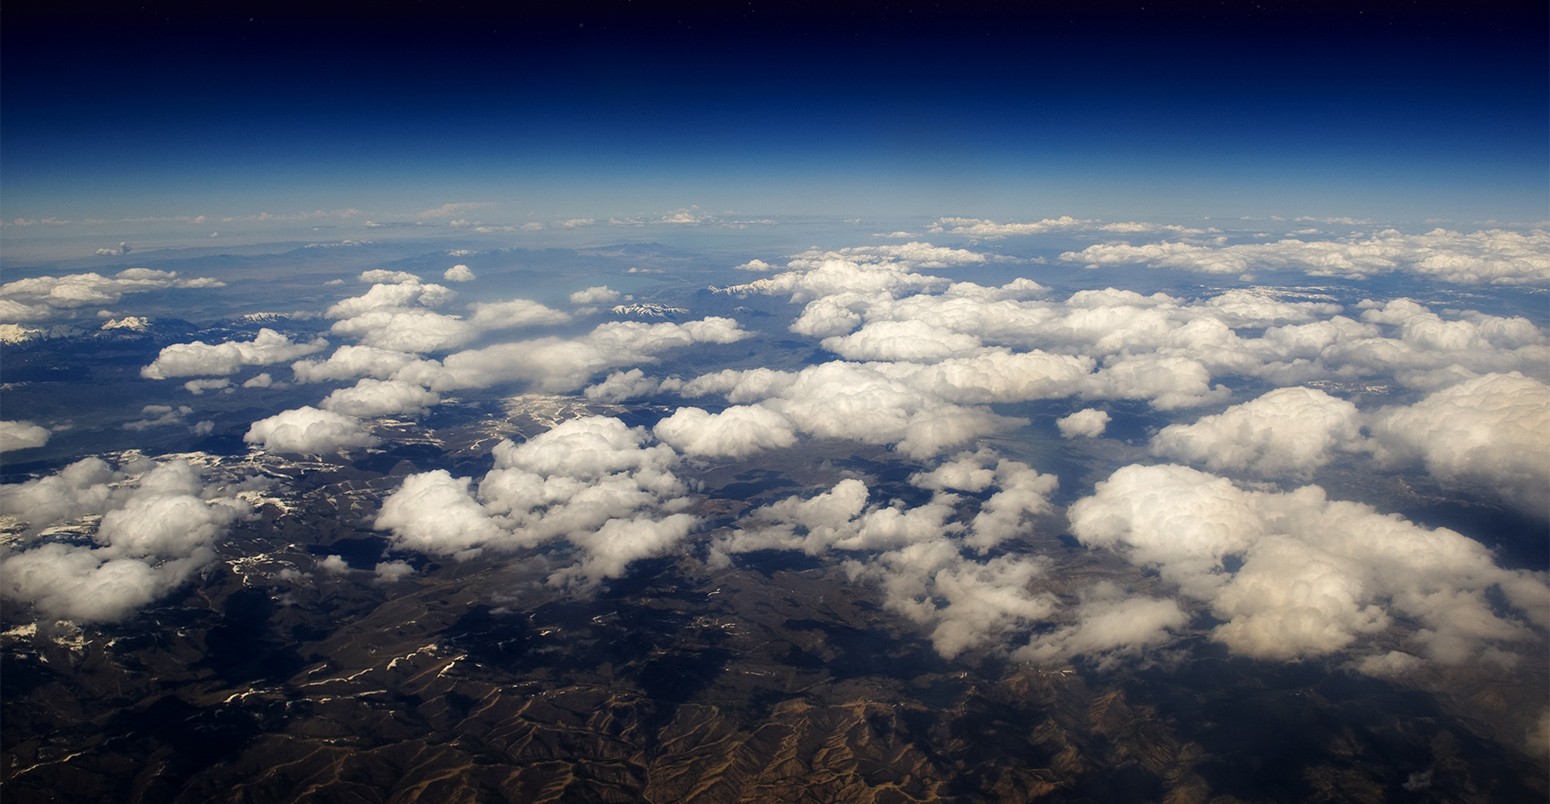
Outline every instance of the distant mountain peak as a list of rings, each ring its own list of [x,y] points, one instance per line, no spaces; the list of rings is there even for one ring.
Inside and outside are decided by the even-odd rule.
[[[143,333],[150,330],[150,319],[142,316],[134,316],[130,315],[119,319],[110,319],[99,328],[104,331],[124,330]]]
[[[273,312],[256,312],[243,315],[240,320],[246,323],[271,323],[283,320],[287,320],[291,317],[289,313]]]
[[[616,315],[649,318],[669,318],[688,313],[686,308],[668,306],[663,304],[647,302],[615,305],[611,311]]]
[[[12,323],[0,324],[0,343],[7,344],[18,344],[32,341],[76,337],[84,334],[83,330],[76,327],[65,325],[56,325],[44,328],[34,327],[27,327]]]

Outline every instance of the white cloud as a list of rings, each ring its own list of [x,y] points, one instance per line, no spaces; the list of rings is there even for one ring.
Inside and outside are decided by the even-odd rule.
[[[925,457],[963,446],[976,438],[1016,426],[1021,420],[1000,416],[984,408],[955,405],[922,393],[871,366],[839,362],[808,367],[795,375],[759,371],[725,375],[734,384],[726,393],[729,402],[758,401],[787,417],[799,431],[821,438],[840,438],[878,444],[892,444],[911,457]],[[685,391],[697,391],[707,386],[690,382]]]
[[[1464,663],[1486,648],[1503,649],[1530,634],[1527,618],[1542,628],[1549,619],[1550,592],[1542,575],[1500,569],[1484,546],[1448,529],[1429,530],[1362,504],[1328,500],[1323,490],[1312,485],[1287,493],[1244,490],[1225,479],[1183,467],[1133,465],[1118,470],[1068,510],[1073,535],[1088,546],[1116,551],[1138,566],[1153,567],[1188,598],[1204,601],[1220,623],[1211,636],[1238,654],[1259,658],[1288,659],[1325,655],[1350,648],[1369,655],[1387,654],[1378,637],[1396,630],[1417,653],[1446,664]],[[1494,605],[1489,596],[1499,592],[1508,606]]]
[[[305,406],[298,409],[287,410],[273,416],[254,422],[244,436],[244,441],[274,452],[317,454],[377,445],[380,441],[367,431],[360,420],[336,412]]]
[[[580,530],[570,534],[570,541],[582,551],[582,560],[576,564],[561,570],[551,577],[550,584],[585,590],[606,579],[624,576],[630,564],[638,560],[662,555],[681,542],[698,523],[698,519],[688,514],[678,513],[659,518],[653,517],[617,518],[608,520],[595,530]]]
[[[376,283],[365,293],[336,302],[324,314],[330,318],[341,319],[353,318],[375,310],[392,310],[410,305],[421,307],[441,307],[458,294],[441,285],[423,285],[414,275],[395,271],[389,276],[376,278],[380,280],[399,279],[396,283]],[[366,271],[374,274],[378,271]]]
[[[866,325],[849,335],[830,337],[822,341],[822,347],[850,360],[879,360],[929,362],[973,353],[981,347],[980,341],[974,336],[942,329],[921,321],[878,321]]]
[[[1480,376],[1433,393],[1413,405],[1383,409],[1373,417],[1372,434],[1379,447],[1378,458],[1393,465],[1421,462],[1429,474],[1448,487],[1480,486],[1539,516],[1550,516],[1550,386],[1516,372]]]
[[[982,553],[1020,535],[1031,533],[1028,520],[1032,517],[1053,512],[1049,497],[1058,486],[1058,478],[1052,475],[1042,474],[1021,462],[1004,459],[997,461],[995,469],[995,483],[1000,489],[982,503],[979,510],[970,522],[964,543]]]
[[[56,474],[18,484],[0,486],[0,509],[26,523],[32,523],[34,530],[66,520],[73,515],[101,514],[106,508],[110,495],[109,482],[124,479],[100,458],[86,458],[71,464]]]
[[[929,228],[933,232],[941,232],[993,239],[1015,236],[1042,234],[1050,232],[1084,230],[1119,233],[1139,233],[1166,232],[1180,234],[1203,234],[1205,230],[1180,226],[1134,222],[1105,222],[1063,216],[1031,222],[1001,223],[984,219],[957,217],[941,218]]]
[[[369,269],[358,275],[358,281],[368,284],[379,284],[394,285],[398,284],[413,285],[418,285],[422,282],[418,276],[404,271],[395,271],[384,269]]]
[[[469,478],[455,478],[443,469],[408,476],[383,502],[374,524],[375,529],[392,531],[395,546],[418,551],[453,555],[475,549],[500,537],[502,532],[480,504],[469,495]]]
[[[94,273],[75,274],[53,277],[35,277],[13,281],[0,286],[0,321],[15,322],[43,320],[85,307],[101,307],[114,304],[127,294],[172,288],[210,288],[223,287],[223,283],[210,278],[183,279],[175,272],[131,267],[110,277]]]
[[[428,407],[441,403],[439,395],[420,386],[398,381],[386,381],[364,378],[351,388],[335,390],[318,405],[324,410],[359,418],[370,418],[400,414],[423,415]]]
[[[1211,385],[1211,372],[1198,360],[1177,355],[1145,354],[1113,360],[1090,378],[1083,395],[1088,398],[1103,399],[1146,399],[1155,410],[1171,410],[1208,405],[1226,401],[1231,392],[1222,385]]]
[[[182,406],[158,405],[154,404],[145,406],[141,410],[142,419],[124,424],[124,429],[135,431],[142,431],[152,427],[176,425],[182,424],[187,416],[193,412],[192,408],[186,405]]]
[[[584,387],[589,379],[600,371],[652,362],[658,353],[697,344],[726,344],[749,337],[731,318],[712,317],[681,323],[667,322],[652,324],[629,321],[604,322],[584,336],[572,340],[552,337],[505,343],[485,348],[455,353],[438,362],[428,361],[404,366],[394,377],[440,390],[488,386],[504,382],[522,381],[532,383],[540,390],[554,392],[575,390]]]
[[[39,617],[94,622],[115,622],[174,591],[215,558],[214,543],[235,521],[248,515],[249,507],[241,501],[203,488],[198,474],[188,464],[178,461],[156,464],[146,461],[117,472],[98,459],[87,459],[58,474],[7,489],[0,496],[5,511],[28,522],[32,533],[62,522],[76,521],[78,528],[91,532],[91,544],[53,541],[1,553],[0,594],[11,602],[29,605]]]
[[[476,304],[469,307],[473,314],[470,323],[480,331],[558,324],[571,320],[571,316],[563,311],[555,310],[537,302],[523,299],[515,299],[508,302]]]
[[[658,423],[653,430],[654,436],[685,454],[697,457],[744,457],[759,452],[794,445],[796,438],[791,422],[778,412],[759,406],[735,406],[714,414],[695,407],[679,408],[670,416]]]
[[[1550,231],[1536,230],[1527,234],[1502,230],[1486,230],[1467,234],[1439,229],[1415,236],[1388,230],[1364,239],[1333,241],[1283,240],[1271,243],[1212,245],[1172,242],[1135,246],[1127,244],[1101,244],[1061,255],[1061,260],[1097,266],[1138,264],[1216,274],[1241,274],[1263,269],[1291,269],[1317,276],[1367,277],[1401,271],[1462,284],[1543,284],[1550,276]]]
[[[394,583],[414,574],[415,570],[409,563],[401,560],[394,560],[378,563],[373,570],[377,583]]]
[[[1273,390],[1252,401],[1230,407],[1220,414],[1203,417],[1192,424],[1176,424],[1166,427],[1151,440],[1152,453],[1202,465],[1214,471],[1238,471],[1266,477],[1308,478],[1314,471],[1328,464],[1338,451],[1356,451],[1362,447],[1360,415],[1354,405],[1316,389],[1293,387]]]
[[[884,505],[869,503],[870,491],[860,479],[846,479],[814,497],[788,497],[753,511],[712,542],[711,565],[725,565],[736,554],[765,549],[798,550],[813,556],[843,555],[845,571],[852,579],[876,584],[883,592],[885,606],[927,629],[938,653],[950,659],[970,650],[1003,648],[1010,636],[1049,616],[1058,607],[1053,596],[1041,588],[1048,566],[1043,558],[1009,554],[986,559],[969,558],[970,547],[992,545],[1011,535],[1026,514],[1042,511],[1054,480],[1014,461],[999,460],[989,450],[958,456],[934,470],[912,476],[911,483],[939,490],[927,503],[911,508],[896,500]],[[940,491],[947,488],[982,491],[997,483],[1006,483],[982,505],[968,527],[956,520],[967,499]]]
[[[853,553],[894,550],[936,543],[947,535],[963,531],[962,524],[950,522],[959,498],[953,495],[937,495],[925,505],[910,508],[895,500],[886,505],[869,505],[870,491],[862,481],[852,478],[841,481],[828,490],[808,498],[792,496],[755,510],[740,521],[736,528],[719,536],[712,548],[712,564],[724,564],[727,556],[765,549],[793,550],[819,557],[838,550]]]
[[[445,281],[454,282],[468,282],[473,281],[477,278],[473,271],[465,264],[457,264],[445,270],[443,277]]]
[[[251,341],[229,341],[216,344],[209,344],[199,341],[171,345],[164,348],[152,363],[142,368],[140,373],[143,378],[161,380],[175,377],[196,376],[230,375],[247,366],[266,365],[287,361],[320,351],[327,347],[327,341],[320,337],[304,343],[293,342],[280,333],[264,327]]]
[[[43,446],[48,442],[51,434],[49,430],[30,421],[18,420],[2,420],[0,424],[0,452],[7,452]]]
[[[954,490],[976,493],[986,490],[995,482],[996,474],[995,466],[996,456],[990,450],[982,449],[974,453],[962,453],[938,465],[935,469],[914,474],[910,479],[911,484],[921,488],[943,491]]]
[[[641,369],[636,368],[625,371],[611,372],[603,381],[587,387],[583,393],[589,400],[609,402],[620,402],[645,396],[656,393],[659,388],[659,382],[653,378],[647,377]]]
[[[471,491],[469,478],[457,478],[442,470],[412,475],[384,501],[374,527],[391,532],[395,547],[460,558],[474,556],[485,550],[519,551],[562,539],[574,550],[573,560],[557,568],[550,576],[551,583],[579,590],[624,573],[633,560],[660,554],[683,539],[699,520],[684,513],[686,485],[670,471],[679,458],[669,446],[649,444],[647,432],[604,416],[569,420],[519,445],[505,440],[494,449],[495,465]]]
[[[334,334],[357,338],[362,344],[392,351],[421,353],[442,351],[460,346],[473,338],[478,333],[469,323],[458,317],[415,308],[391,308],[368,311],[334,323],[331,330]]]
[[[1288,292],[1267,288],[1244,288],[1229,290],[1206,300],[1205,305],[1211,314],[1230,327],[1259,327],[1305,323],[1341,313],[1343,309],[1340,305],[1322,298],[1298,301],[1287,298]]]
[[[598,286],[571,293],[569,299],[571,303],[577,305],[587,305],[610,304],[618,301],[622,296],[619,292],[606,286]]]
[[[319,568],[331,574],[341,575],[346,574],[350,571],[350,568],[342,556],[335,554],[330,554],[318,562]]]
[[[305,360],[291,364],[296,381],[306,383],[351,379],[359,377],[389,378],[405,367],[418,362],[418,358],[412,354],[373,346],[345,344],[339,347],[325,361]]]
[[[948,280],[915,274],[896,263],[870,264],[864,265],[855,261],[835,258],[822,260],[814,264],[791,265],[795,268],[770,277],[719,289],[723,293],[734,295],[789,295],[793,302],[804,302],[849,291],[870,294],[895,294],[907,291],[949,286]]]
[[[230,391],[232,384],[231,380],[224,378],[216,379],[198,379],[185,382],[182,387],[193,395],[202,395],[207,391]]]
[[[930,637],[937,652],[945,658],[953,658],[968,650],[1002,644],[1017,628],[1047,618],[1058,605],[1048,592],[1034,591],[1035,584],[1048,572],[1043,562],[1023,556],[1004,555],[983,563],[951,563],[936,569],[925,586],[929,591],[926,605],[913,595],[911,574],[923,569],[910,560],[909,549],[884,556],[879,562],[886,591],[885,604],[917,619],[928,619],[932,624]]]
[[[860,264],[877,263],[894,263],[911,268],[933,269],[985,263],[993,258],[981,253],[965,249],[935,246],[925,242],[914,241],[906,243],[850,247],[829,251],[814,249],[794,256],[789,263],[792,268],[803,269],[819,268],[826,263],[838,260]]]
[[[1034,351],[1014,353],[1002,348],[988,348],[968,357],[948,359],[929,365],[911,363],[869,364],[870,368],[911,388],[954,403],[967,404],[1026,401],[1067,397],[1084,389],[1091,380],[1093,361],[1088,358]]]
[[[1111,419],[1109,413],[1100,409],[1089,408],[1075,412],[1057,420],[1057,427],[1062,436],[1067,439],[1080,437],[1095,438],[1102,436]]]
[[[364,345],[402,352],[426,352],[439,351],[462,345],[478,334],[478,328],[458,316],[439,313],[429,309],[442,306],[457,294],[441,285],[421,284],[414,275],[379,270],[362,273],[362,279],[378,280],[364,295],[345,299],[333,305],[326,313],[328,317],[338,319],[331,328],[333,333],[356,338]]]
[[[1093,660],[1100,669],[1107,669],[1121,658],[1139,656],[1143,651],[1166,643],[1187,625],[1188,617],[1174,600],[1146,597],[1128,597],[1110,582],[1101,582],[1083,592],[1074,623],[1033,637],[1028,644],[1012,654],[1014,659],[1042,664],[1050,664],[1083,657]]]

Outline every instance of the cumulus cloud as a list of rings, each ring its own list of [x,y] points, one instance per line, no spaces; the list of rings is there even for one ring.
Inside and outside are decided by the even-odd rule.
[[[1075,614],[1076,622],[1033,637],[1028,644],[1012,653],[1014,659],[1041,664],[1050,664],[1084,657],[1092,661],[1101,669],[1108,669],[1122,659],[1139,656],[1148,649],[1164,644],[1185,627],[1189,618],[1174,600],[1146,597],[1130,597],[1111,582],[1101,582],[1083,592]]]
[[[351,388],[335,390],[318,405],[324,410],[359,418],[369,418],[399,414],[421,415],[425,413],[427,408],[440,403],[440,395],[420,386],[398,381],[386,381],[364,378]]]
[[[1211,384],[1211,371],[1200,361],[1180,355],[1144,354],[1112,360],[1093,376],[1083,393],[1084,397],[1099,399],[1146,399],[1153,408],[1166,411],[1224,402],[1232,393],[1225,386]]]
[[[826,263],[837,260],[861,264],[874,263],[894,263],[911,268],[933,269],[984,263],[993,259],[985,254],[966,249],[936,246],[925,242],[913,241],[907,243],[850,247],[829,251],[814,249],[794,256],[789,263],[791,267],[801,269],[819,268]]]
[[[330,329],[333,333],[358,339],[362,344],[402,352],[429,352],[449,349],[466,343],[478,334],[478,329],[460,316],[439,313],[434,310],[451,300],[456,294],[445,286],[421,283],[416,276],[399,272],[368,271],[362,274],[362,279],[377,282],[363,295],[341,300],[327,310],[326,315],[337,320]]]
[[[230,341],[211,345],[200,341],[170,345],[164,348],[152,363],[142,368],[140,374],[147,379],[161,380],[175,377],[231,375],[246,366],[267,365],[287,361],[318,352],[327,347],[327,341],[320,337],[307,342],[293,342],[283,334],[264,327],[251,341]]]
[[[251,513],[243,501],[203,487],[198,472],[181,460],[157,464],[145,461],[115,470],[99,459],[87,459],[51,476],[0,491],[0,509],[26,522],[31,533],[70,522],[66,529],[89,535],[89,541],[53,538],[0,553],[0,595],[13,603],[28,605],[38,617],[93,622],[115,622],[174,591],[215,558],[214,543],[233,523]]]
[[[853,333],[824,339],[821,345],[826,349],[850,360],[880,360],[930,362],[956,356],[962,356],[975,352],[981,345],[979,339],[971,335],[946,330],[918,320],[905,321],[881,321],[870,323]]]
[[[1219,622],[1211,637],[1241,655],[1271,659],[1295,659],[1352,650],[1372,656],[1386,654],[1377,637],[1396,631],[1414,653],[1448,665],[1468,661],[1487,648],[1501,649],[1530,635],[1531,624],[1544,628],[1550,591],[1541,575],[1498,568],[1484,546],[1449,529],[1427,529],[1359,503],[1328,500],[1322,488],[1310,485],[1288,493],[1246,490],[1226,479],[1184,467],[1132,465],[1119,469],[1068,510],[1072,533],[1088,547],[1116,551],[1138,566],[1153,568],[1186,597],[1204,602]]]
[[[606,286],[597,286],[571,293],[569,299],[571,303],[577,305],[588,305],[611,304],[623,298],[621,293]]]
[[[48,442],[51,434],[48,429],[28,421],[20,420],[2,420],[0,424],[0,452],[7,452],[43,446]]]
[[[1150,442],[1153,454],[1203,465],[1212,470],[1245,472],[1264,477],[1308,478],[1314,471],[1328,464],[1339,451],[1360,449],[1364,440],[1360,434],[1361,418],[1355,405],[1316,389],[1293,387],[1273,390],[1252,401],[1230,407],[1218,415],[1206,416],[1191,424],[1175,424],[1164,428]]]
[[[230,391],[232,384],[231,380],[224,378],[216,378],[214,379],[198,379],[185,382],[182,387],[193,395],[202,395],[207,391]]]
[[[1018,555],[1003,555],[982,563],[957,561],[941,546],[951,547],[945,539],[883,554],[871,564],[854,561],[847,565],[853,577],[880,583],[885,591],[885,606],[929,628],[934,649],[949,660],[969,650],[1003,644],[1015,631],[1048,617],[1059,605],[1052,595],[1037,588],[1048,569],[1041,560]]]
[[[1006,531],[1006,525],[1019,525],[1023,514],[1045,513],[1051,510],[1047,497],[1059,484],[1054,476],[1041,474],[1022,462],[1000,458],[991,450],[982,448],[972,453],[961,453],[940,464],[934,469],[917,473],[909,477],[912,484],[924,489],[963,491],[978,494],[996,485],[1002,489],[987,499],[981,506],[980,512],[970,524],[968,542],[986,541],[981,529],[986,522],[997,522],[996,531]],[[986,544],[975,545],[982,547],[992,546],[1012,534],[999,532]]]
[[[468,322],[457,316],[440,314],[430,310],[414,308],[390,308],[371,310],[337,322],[330,328],[333,333],[358,339],[362,344],[394,351],[420,353],[444,351],[465,344],[478,333]]]
[[[685,454],[698,457],[745,457],[753,453],[794,445],[796,437],[792,423],[778,412],[759,406],[735,406],[713,414],[696,407],[681,407],[654,427],[653,432],[657,438]]]
[[[297,382],[309,383],[369,377],[386,380],[405,367],[418,362],[418,358],[412,354],[373,346],[347,344],[339,347],[325,360],[303,360],[292,364],[292,370]]]
[[[1317,276],[1371,277],[1400,271],[1462,284],[1543,284],[1550,276],[1550,231],[1540,230],[1524,233],[1502,230],[1485,230],[1467,234],[1439,229],[1415,236],[1389,229],[1367,238],[1330,241],[1281,240],[1277,242],[1229,245],[1170,242],[1141,245],[1101,244],[1060,255],[1061,260],[1095,266],[1144,265],[1216,274],[1241,274],[1263,269],[1291,269]]]
[[[1205,305],[1212,315],[1230,327],[1258,327],[1305,323],[1341,313],[1344,309],[1323,294],[1307,293],[1292,294],[1285,290],[1257,287],[1228,290],[1205,301]]]
[[[1103,435],[1111,419],[1109,413],[1100,409],[1089,408],[1075,412],[1057,420],[1056,425],[1062,437],[1070,439],[1079,437],[1096,438]]]
[[[319,568],[331,574],[341,575],[349,572],[350,568],[347,563],[341,555],[334,554],[330,554],[318,562]]]
[[[537,302],[523,299],[515,299],[508,302],[476,304],[469,307],[473,314],[469,322],[480,331],[565,323],[572,317],[567,313],[550,308]]]
[[[419,277],[408,272],[383,269],[369,269],[359,274],[357,278],[360,282],[368,284],[399,284],[418,285],[421,281]]]
[[[380,441],[368,431],[360,420],[337,412],[305,406],[298,409],[287,410],[273,416],[253,422],[244,436],[244,442],[275,452],[313,454],[328,453],[340,450],[376,446]]]
[[[999,223],[991,220],[959,217],[946,217],[938,219],[929,229],[933,232],[943,232],[992,239],[1016,236],[1042,234],[1051,232],[1084,230],[1117,233],[1142,233],[1163,232],[1179,234],[1203,234],[1206,230],[1180,226],[1135,222],[1105,222],[1062,216],[1058,218],[1047,218],[1037,221]]]
[[[798,431],[820,438],[848,439],[877,444],[891,444],[912,457],[928,457],[966,445],[974,439],[1021,424],[1023,420],[998,415],[983,407],[953,404],[920,391],[886,374],[878,365],[832,362],[806,368],[795,374],[762,369],[743,372],[729,371],[693,379],[680,388],[685,395],[724,394],[730,403],[759,402],[786,417]]]
[[[1028,534],[1026,517],[1049,511],[1047,496],[1056,480],[1016,461],[1001,459],[987,450],[963,454],[910,478],[912,484],[935,492],[927,503],[911,507],[898,500],[873,503],[871,490],[860,479],[848,478],[813,497],[790,496],[753,511],[713,539],[711,565],[725,565],[737,554],[768,549],[800,551],[813,556],[841,556],[846,573],[854,580],[875,584],[883,593],[885,607],[926,628],[938,653],[949,658],[977,649],[1003,649],[1012,635],[1051,615],[1058,607],[1054,596],[1042,588],[1048,565],[1042,558],[1016,554],[975,557],[1021,532]],[[996,488],[982,503],[950,492],[958,490],[980,493]]]
[[[176,272],[130,267],[110,277],[95,273],[72,274],[54,277],[37,277],[22,279],[0,285],[0,321],[10,322],[41,321],[85,307],[101,308],[115,303],[128,294],[173,288],[220,288],[224,284],[211,278],[180,278]]]
[[[864,264],[851,260],[835,258],[822,260],[814,264],[809,261],[792,264],[793,269],[770,277],[717,289],[723,293],[740,296],[752,294],[789,296],[793,302],[804,302],[845,292],[898,294],[909,291],[950,285],[949,280],[916,274],[898,263]]]
[[[154,404],[145,406],[141,410],[142,419],[126,423],[124,429],[135,431],[141,431],[154,427],[182,424],[187,416],[193,412],[192,408],[185,405],[181,406],[159,405]]]
[[[371,276],[381,281],[363,295],[342,300],[328,309],[327,316],[337,319],[330,330],[334,333],[357,339],[360,345],[393,352],[420,353],[445,351],[462,345],[489,331],[563,323],[571,319],[568,314],[526,299],[474,304],[468,307],[469,316],[438,312],[435,308],[441,307],[455,296],[454,292],[440,285],[424,284],[410,274]]]
[[[682,512],[658,518],[654,517],[617,518],[609,520],[593,531],[577,531],[570,534],[570,541],[581,551],[581,561],[554,574],[550,580],[552,585],[583,589],[591,587],[604,579],[622,577],[633,562],[663,554],[684,540],[700,521],[696,517]]]
[[[408,476],[384,501],[373,526],[378,529],[392,531],[397,546],[418,551],[453,555],[470,551],[499,538],[502,532],[480,504],[469,494],[469,479],[454,477],[443,469]]]
[[[468,282],[473,281],[477,278],[473,271],[465,264],[457,264],[445,270],[443,277],[445,281],[454,282]]]
[[[1443,485],[1454,487],[1481,485],[1518,506],[1542,516],[1550,516],[1550,386],[1515,372],[1479,376],[1435,392],[1413,405],[1387,408],[1375,414],[1372,429],[1380,461],[1400,465],[1418,462]]]
[[[645,396],[655,393],[659,387],[658,381],[645,375],[641,369],[636,368],[625,371],[611,372],[603,381],[587,387],[583,393],[589,400],[608,402],[620,402]]]
[[[422,284],[412,275],[395,272],[391,275],[375,277],[380,283],[374,285],[363,295],[347,298],[332,305],[325,313],[329,318],[348,319],[373,311],[401,308],[412,305],[430,308],[443,305],[454,297],[455,293],[444,286],[432,284]],[[388,278],[399,281],[387,283]]]
[[[954,403],[967,404],[1025,401],[1066,397],[1081,392],[1092,381],[1093,361],[1089,358],[1035,351],[1015,353],[1002,348],[987,348],[967,357],[946,359],[932,364],[906,363],[868,364],[870,369],[903,383],[914,390]]]
[[[374,569],[374,575],[378,583],[391,583],[396,582],[414,574],[415,570],[410,564],[402,560],[394,560],[378,563]]]
[[[481,349],[452,353],[439,362],[422,361],[405,365],[392,375],[397,379],[417,383],[439,390],[490,386],[502,382],[529,382],[540,390],[553,392],[579,390],[598,372],[655,361],[659,353],[698,344],[725,344],[742,340],[750,335],[730,318],[712,317],[683,323],[669,322],[650,324],[628,320],[603,323],[582,337],[570,339],[552,337],[503,343]]]
[[[573,561],[556,569],[548,579],[555,585],[579,590],[624,573],[631,562],[664,553],[686,537],[699,520],[682,511],[689,503],[686,486],[671,470],[678,458],[672,447],[651,443],[646,431],[604,416],[569,420],[521,444],[504,441],[494,449],[495,465],[472,489],[470,478],[458,478],[443,470],[411,475],[383,503],[374,527],[391,532],[395,547],[464,559],[488,550],[508,552],[531,549],[560,539],[573,549]]]

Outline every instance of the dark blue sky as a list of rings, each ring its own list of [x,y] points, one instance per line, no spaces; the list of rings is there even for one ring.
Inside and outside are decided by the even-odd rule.
[[[401,215],[449,202],[495,202],[518,214],[555,217],[653,212],[692,205],[758,214],[1196,215],[1281,214],[1365,215],[1397,220],[1543,220],[1547,215],[1547,44],[1545,4],[1345,3],[1090,3],[1073,10],[987,2],[867,6],[734,3],[715,13],[683,6],[610,2],[499,17],[460,13],[455,3],[391,6],[371,17],[264,11],[196,14],[170,7],[100,14],[8,3],[4,26],[1,158],[4,218],[228,215],[348,207]]]

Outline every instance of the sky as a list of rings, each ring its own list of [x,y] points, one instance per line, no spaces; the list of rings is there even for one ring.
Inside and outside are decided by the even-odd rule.
[[[391,218],[450,203],[495,206],[508,222],[650,213],[690,207],[755,215],[977,215],[982,216],[1355,215],[1398,221],[1539,222],[1547,215],[1547,13],[1543,3],[1357,3],[1153,4],[1106,2],[1067,8],[1006,3],[849,5],[737,3],[713,12],[680,5],[598,2],[490,16],[389,4],[369,17],[270,8],[212,12],[156,4],[102,14],[55,3],[7,5],[0,100],[0,218],[78,221],[342,211]]]

